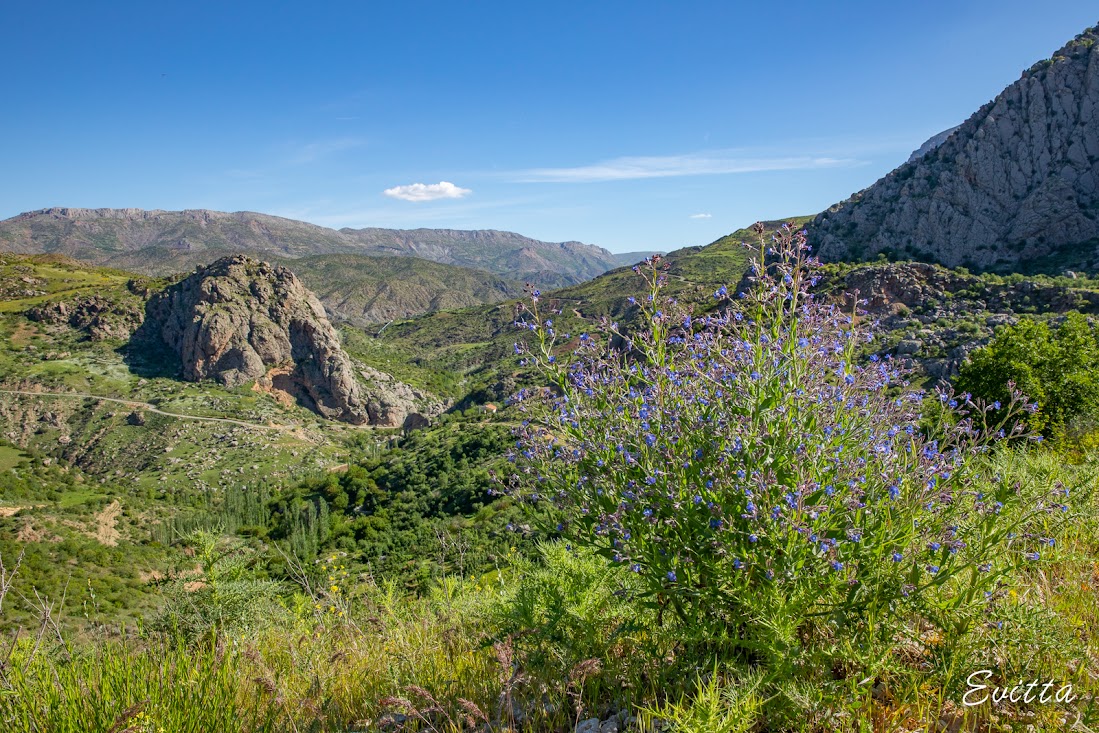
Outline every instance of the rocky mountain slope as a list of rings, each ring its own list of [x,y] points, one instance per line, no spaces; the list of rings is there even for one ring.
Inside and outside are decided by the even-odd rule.
[[[932,264],[913,262],[832,265],[827,267],[817,292],[824,297],[842,299],[847,307],[851,307],[851,294],[857,291],[868,315],[876,324],[877,340],[871,348],[881,354],[892,354],[918,368],[919,373],[934,381],[952,379],[969,353],[990,341],[997,328],[1024,319],[1055,319],[1073,310],[1093,316],[1099,313],[1099,282],[1080,278],[983,274],[977,275]]]
[[[1099,271],[1099,28],[1091,28],[1046,60],[1035,65],[993,100],[980,109],[936,147],[901,166],[870,187],[817,216],[810,228],[818,252],[828,260],[862,259],[885,253],[894,259],[916,259],[982,270],[1059,273],[1065,269]]]
[[[907,162],[911,163],[925,156],[938,147],[950,137],[961,125],[957,125],[934,135],[922,144],[919,148],[912,152]]]
[[[360,247],[358,253],[367,254],[413,256],[441,263],[477,269],[504,275],[514,280],[527,281],[546,287],[557,287],[582,282],[618,266],[615,255],[599,247],[574,241],[555,243],[544,242],[510,232],[491,230],[416,229],[400,230],[371,228],[345,229],[339,232]]]
[[[613,255],[619,266],[631,266],[653,255],[659,254],[662,255],[666,253],[665,251],[648,250],[646,251],[638,251],[622,253],[617,253]]]
[[[27,254],[60,253],[89,263],[156,275],[184,272],[227,255],[242,253],[264,258],[290,259],[325,254],[390,255],[421,258],[445,264],[478,269],[549,287],[581,282],[619,265],[613,254],[601,248],[577,242],[547,243],[514,233],[497,231],[354,229],[333,230],[303,222],[251,212],[229,213],[205,210],[165,211],[160,210],[51,208],[18,215],[0,222],[0,250]]]

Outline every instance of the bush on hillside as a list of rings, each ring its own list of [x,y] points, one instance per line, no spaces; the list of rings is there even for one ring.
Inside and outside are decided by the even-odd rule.
[[[1099,341],[1094,330],[1084,316],[1076,312],[1068,314],[1060,324],[1052,327],[1045,321],[1024,320],[1002,329],[988,345],[973,352],[961,368],[956,384],[958,390],[972,393],[991,403],[1007,404],[1013,389],[1018,389],[1037,405],[1037,411],[1025,417],[1029,427],[1049,437],[1060,437],[1070,433],[1092,432],[1099,415]]]
[[[274,622],[282,611],[276,600],[281,589],[278,583],[254,577],[251,567],[257,558],[238,540],[225,540],[210,532],[197,530],[189,539],[194,548],[201,572],[197,577],[181,576],[165,584],[164,607],[150,625],[153,630],[187,641],[205,640],[213,643],[223,634],[252,634]]]
[[[785,226],[766,248],[761,227],[751,287],[738,299],[721,287],[710,313],[694,313],[661,294],[666,275],[658,257],[637,268],[649,287],[645,297],[630,300],[645,327],[632,335],[605,321],[596,334],[558,334],[537,290],[518,321],[537,338],[529,356],[552,386],[551,392],[520,392],[516,398],[527,415],[513,456],[512,491],[534,502],[548,501],[558,508],[562,535],[637,575],[646,602],[706,644],[729,644],[751,659],[791,664],[808,638],[843,634],[856,648],[863,638],[891,639],[913,614],[960,633],[981,618],[989,592],[1020,563],[1039,558],[1042,538],[1013,532],[1027,513],[1055,510],[1059,499],[1015,509],[1016,494],[1006,482],[978,486],[978,454],[986,449],[989,436],[974,426],[974,415],[983,423],[989,409],[940,395],[949,416],[930,438],[919,429],[921,395],[908,389],[903,372],[889,360],[856,361],[858,349],[871,335],[848,313],[812,298],[807,291],[815,279],[804,236]],[[1016,399],[1007,404],[1005,421],[1022,407]]]

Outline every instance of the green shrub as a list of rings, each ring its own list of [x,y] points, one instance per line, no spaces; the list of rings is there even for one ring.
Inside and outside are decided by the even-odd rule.
[[[252,634],[277,621],[280,608],[276,602],[279,587],[277,583],[256,578],[250,569],[256,558],[239,541],[223,539],[209,532],[196,532],[191,538],[202,573],[197,577],[179,577],[166,585],[164,607],[151,624],[151,628],[169,635],[191,641],[204,638],[213,641],[221,634]]]
[[[501,640],[511,639],[526,668],[536,672],[541,679],[566,681],[572,670],[587,660],[598,660],[602,673],[611,679],[628,677],[648,661],[637,658],[635,646],[641,633],[654,625],[654,615],[643,606],[634,602],[634,596],[642,589],[638,579],[624,568],[612,566],[586,548],[574,548],[558,541],[540,545],[539,562],[514,557],[513,571],[515,580],[504,592],[493,613],[494,634]]]
[[[1027,396],[1037,407],[1037,411],[1025,417],[1029,427],[1051,437],[1070,433],[1095,422],[1099,417],[1099,340],[1085,316],[1071,312],[1060,325],[1053,327],[1042,321],[1024,320],[1002,329],[988,345],[973,352],[962,366],[955,387],[1001,407],[1009,403],[1015,390]]]

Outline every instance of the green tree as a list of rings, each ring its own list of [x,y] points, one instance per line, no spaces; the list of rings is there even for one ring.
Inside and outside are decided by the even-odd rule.
[[[1055,328],[1044,322],[1025,320],[1004,329],[986,346],[973,352],[962,366],[955,387],[989,402],[1009,403],[1012,385],[1037,405],[1037,411],[1026,418],[1030,427],[1049,437],[1059,436],[1092,423],[1099,414],[1099,342],[1094,329],[1083,315],[1072,312]]]

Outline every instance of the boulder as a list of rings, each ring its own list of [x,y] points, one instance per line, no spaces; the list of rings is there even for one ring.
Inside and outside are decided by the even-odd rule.
[[[355,377],[353,367],[317,298],[307,290],[290,270],[240,255],[220,259],[152,296],[147,303],[144,323],[131,340],[133,347],[163,346],[179,358],[182,377],[188,381],[213,380],[231,388],[262,379],[272,367],[288,367],[288,388],[298,400],[324,417],[359,424],[370,422],[367,401]]]

